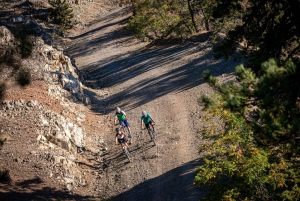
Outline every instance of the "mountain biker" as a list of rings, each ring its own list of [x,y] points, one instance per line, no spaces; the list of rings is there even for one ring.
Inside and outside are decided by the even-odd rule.
[[[151,136],[150,132],[148,128],[149,128],[149,125],[151,125],[153,129],[154,133],[155,132],[154,125],[155,121],[152,119],[150,114],[145,111],[142,111],[141,122],[141,129],[145,129],[143,127],[143,123],[144,123],[146,128],[147,128],[150,138]]]
[[[116,135],[115,142],[116,146],[119,141],[119,145],[120,144],[123,151],[124,151],[123,148],[122,144],[123,142],[128,149],[129,150],[130,148],[128,144],[127,145],[127,140],[128,136],[122,131],[121,132],[120,128],[116,128]]]
[[[130,125],[128,121],[127,120],[127,116],[125,112],[118,107],[116,109],[116,112],[114,116],[114,125],[118,125],[117,121],[119,121],[120,126],[121,125],[124,124],[128,131],[131,138],[132,134],[130,129]]]

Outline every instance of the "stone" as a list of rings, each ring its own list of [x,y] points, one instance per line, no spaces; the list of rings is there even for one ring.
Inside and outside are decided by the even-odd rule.
[[[22,160],[21,158],[15,158],[14,161],[19,163],[23,161]]]
[[[91,102],[90,98],[86,95],[84,95],[82,101],[84,104],[89,105]]]
[[[25,104],[29,107],[33,107],[39,104],[38,103],[36,100],[31,100],[29,101]]]

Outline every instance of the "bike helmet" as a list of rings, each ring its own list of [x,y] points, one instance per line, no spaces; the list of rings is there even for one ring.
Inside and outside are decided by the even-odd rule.
[[[146,111],[142,111],[142,115],[145,117],[147,117],[147,112]]]
[[[120,128],[116,128],[117,133],[119,130],[120,132]]]
[[[117,114],[118,113],[122,112],[121,111],[121,110],[118,106],[116,109]]]

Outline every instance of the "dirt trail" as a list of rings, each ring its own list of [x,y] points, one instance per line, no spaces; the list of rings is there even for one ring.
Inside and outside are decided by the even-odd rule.
[[[200,77],[203,70],[210,69],[215,76],[219,76],[220,81],[233,77],[225,73],[231,72],[237,64],[232,61],[215,61],[209,45],[205,40],[207,35],[201,35],[191,42],[180,45],[150,46],[137,40],[128,32],[124,28],[128,16],[123,16],[118,8],[86,29],[79,35],[71,38],[66,52],[75,58],[77,65],[85,80],[85,91],[92,99],[92,105],[91,110],[102,115],[109,115],[113,122],[113,114],[115,107],[120,106],[128,115],[134,135],[134,142],[131,148],[133,163],[128,163],[126,159],[121,152],[120,147],[114,145],[114,135],[113,128],[104,137],[110,145],[105,160],[103,168],[103,176],[99,179],[100,191],[99,196],[103,198],[113,198],[117,200],[148,200],[163,201],[188,200],[192,201],[198,200],[204,195],[205,190],[193,187],[194,169],[199,163],[197,149],[201,142],[199,136],[199,129],[202,125],[199,119],[202,115],[197,100],[200,95],[210,93],[210,90]],[[148,111],[157,122],[157,146],[153,146],[147,133],[140,131],[140,118],[142,110]]]

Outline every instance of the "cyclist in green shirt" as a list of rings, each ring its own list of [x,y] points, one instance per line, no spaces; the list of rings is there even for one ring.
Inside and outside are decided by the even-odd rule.
[[[145,111],[142,111],[141,122],[141,129],[145,129],[143,127],[143,123],[144,123],[146,128],[147,128],[150,138],[151,138],[150,132],[148,128],[149,128],[149,125],[151,125],[153,129],[154,133],[155,131],[154,126],[155,122],[151,117],[151,115]]]
[[[127,120],[127,116],[125,112],[118,107],[116,108],[116,112],[114,116],[114,125],[118,125],[118,120],[120,125],[124,125],[127,129],[129,133],[129,137],[131,138],[132,134],[130,129],[130,125],[128,121]]]

